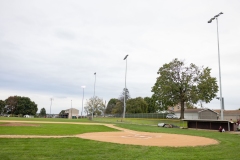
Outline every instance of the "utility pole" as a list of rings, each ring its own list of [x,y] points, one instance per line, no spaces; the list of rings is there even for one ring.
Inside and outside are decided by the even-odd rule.
[[[50,107],[50,113],[49,117],[53,117],[51,115],[51,111],[52,101],[55,99],[51,98],[50,99],[51,102]]]

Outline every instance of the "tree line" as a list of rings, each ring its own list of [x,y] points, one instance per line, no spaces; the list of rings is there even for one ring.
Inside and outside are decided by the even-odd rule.
[[[125,91],[124,88],[122,92],[119,97],[120,98],[114,98],[110,99],[108,103],[106,105],[106,101],[96,96],[95,97],[91,97],[85,104],[84,108],[84,112],[89,116],[94,115],[94,116],[98,116],[102,115],[103,116],[106,114],[122,114],[123,112],[123,107]],[[129,91],[126,87],[126,100],[127,108],[126,112],[129,113],[154,113],[158,110],[164,110],[164,108],[163,107],[158,105],[155,100],[152,99],[152,97],[148,97],[142,98],[143,97],[131,98],[130,95]],[[60,115],[64,114],[64,110],[59,113],[59,115]],[[81,113],[78,114],[81,115]]]
[[[146,97],[142,98],[142,97],[131,98],[130,95],[129,91],[126,87],[126,113],[154,113],[158,110],[161,109],[159,105],[151,98],[153,97]],[[122,90],[124,91],[120,94],[119,98],[114,98],[110,99],[107,105],[105,112],[107,114],[122,114],[123,112],[124,99],[125,93],[125,89]]]
[[[11,96],[4,100],[0,100],[0,113],[1,115],[5,114],[18,115],[36,115],[36,114],[38,110],[37,104],[33,101],[31,101],[31,99],[27,97],[15,96]]]

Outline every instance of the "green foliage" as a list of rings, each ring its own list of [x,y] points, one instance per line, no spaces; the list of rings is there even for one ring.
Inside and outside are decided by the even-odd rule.
[[[122,114],[123,112],[123,107],[124,105],[122,101],[118,100],[116,104],[112,110],[112,114]]]
[[[147,113],[148,109],[147,107],[147,103],[145,102],[143,98],[139,97],[133,99],[129,99],[127,102],[126,114],[127,113]]]
[[[200,72],[199,79],[197,87],[197,91],[193,92],[196,93],[198,93],[197,97],[199,97],[192,102],[196,103],[198,100],[202,100],[208,103],[215,97],[216,97],[216,93],[218,92],[218,87],[216,82],[216,78],[211,77],[210,72],[211,74],[211,69],[205,67],[201,73]]]
[[[145,97],[144,100],[147,104],[147,113],[156,113],[157,109],[158,109],[156,101],[153,97]]]
[[[154,97],[165,106],[173,106],[177,104],[181,104],[181,119],[184,118],[184,103],[187,102],[195,104],[200,100],[204,101],[207,103],[211,101],[215,97],[218,91],[218,87],[216,82],[216,78],[211,77],[209,68],[198,67],[194,64],[190,64],[190,66],[183,66],[185,65],[183,61],[179,61],[178,59],[174,59],[174,60],[167,64],[165,64],[160,68],[158,72],[159,76],[155,84],[152,88],[153,96]]]
[[[30,98],[26,97],[16,96],[11,96],[7,99],[5,100],[6,104],[5,113],[9,114],[20,115],[36,115],[37,109],[38,111],[37,104],[34,103],[36,102],[31,101]]]
[[[195,107],[194,104],[190,103],[187,102],[186,104],[186,108],[189,109],[197,109],[196,105]]]
[[[19,114],[26,115],[26,114],[31,115],[36,115],[37,110],[38,112],[37,104],[34,103],[36,102],[31,101],[30,98],[26,97],[18,97],[17,106],[16,111],[15,109],[15,114]]]
[[[111,99],[110,100],[108,103],[105,113],[108,114],[121,114],[123,113],[124,99],[125,93],[125,89],[124,87],[123,91],[118,99],[113,98]],[[126,98],[125,100],[127,105],[127,101],[131,98],[129,92],[129,91],[126,87]]]
[[[107,105],[107,107],[105,111],[106,114],[113,114],[112,111],[116,105],[119,100],[114,98],[113,98],[111,99],[110,99]]]
[[[4,110],[4,113],[10,114],[14,114],[14,112],[17,106],[17,101],[18,97],[16,96],[11,96],[9,97],[5,100],[6,106]]]
[[[4,113],[4,108],[6,104],[5,105],[5,101],[1,100],[0,101],[0,115]]]
[[[45,117],[46,115],[46,109],[44,108],[43,107],[40,111],[39,116],[41,117]]]
[[[59,113],[59,117],[63,117],[64,113],[65,115],[65,110],[63,110]]]

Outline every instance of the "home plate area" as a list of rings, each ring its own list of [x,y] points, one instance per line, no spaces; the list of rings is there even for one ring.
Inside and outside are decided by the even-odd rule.
[[[123,138],[130,138],[143,139],[149,139],[153,137],[148,135],[144,135],[134,134],[136,135],[129,134],[131,135],[121,136]],[[157,136],[160,137],[162,136]]]

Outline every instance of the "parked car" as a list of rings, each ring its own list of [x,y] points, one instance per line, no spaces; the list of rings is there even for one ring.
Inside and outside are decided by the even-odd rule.
[[[167,114],[166,118],[168,119],[172,118],[170,119],[178,119],[178,117],[176,115],[172,114]]]

